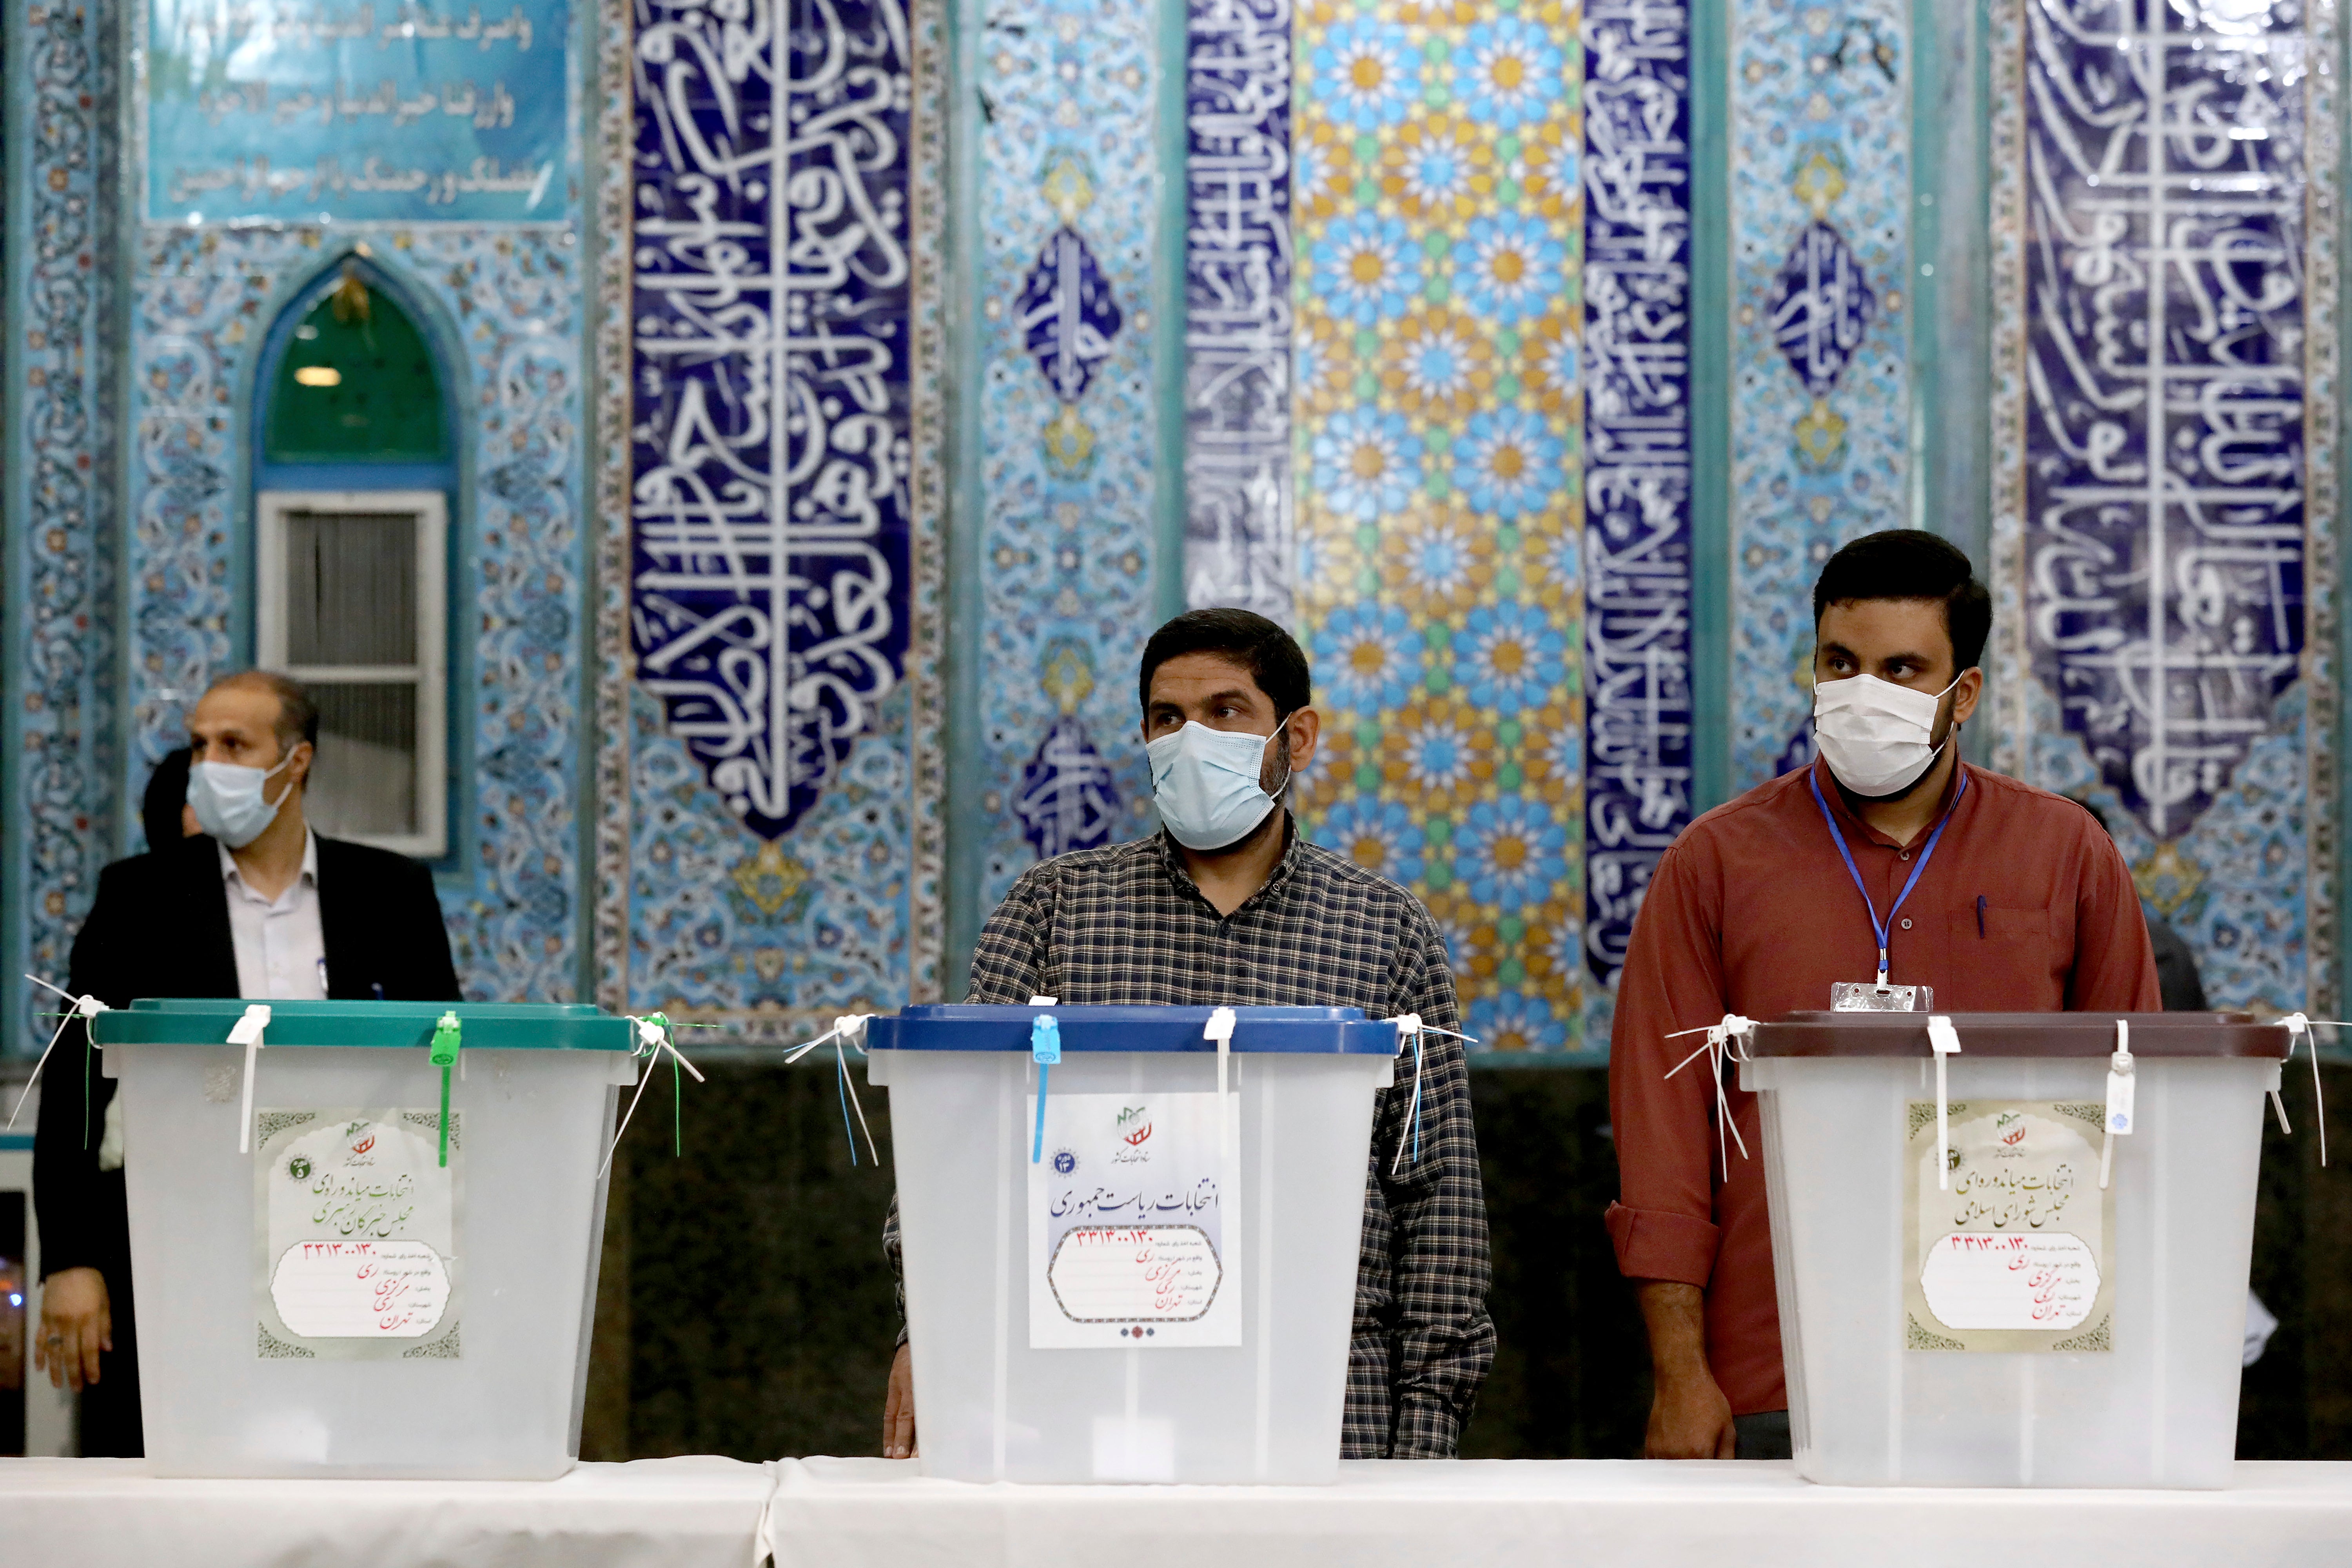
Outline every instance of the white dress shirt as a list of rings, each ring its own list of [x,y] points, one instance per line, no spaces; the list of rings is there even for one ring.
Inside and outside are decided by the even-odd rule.
[[[227,847],[219,847],[219,856],[242,1000],[324,1000],[327,995],[327,977],[317,885],[318,856],[315,835],[306,830],[305,850],[299,876],[274,900],[264,898],[247,885]]]

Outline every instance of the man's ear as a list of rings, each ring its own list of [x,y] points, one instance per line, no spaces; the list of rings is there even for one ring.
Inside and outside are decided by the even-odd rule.
[[[1286,721],[1290,766],[1294,773],[1302,771],[1315,754],[1319,742],[1320,717],[1313,708],[1307,707],[1294,711]]]
[[[1984,680],[1981,668],[1972,667],[1959,676],[1953,693],[1952,724],[1955,728],[1967,721],[1972,715],[1981,697]]]

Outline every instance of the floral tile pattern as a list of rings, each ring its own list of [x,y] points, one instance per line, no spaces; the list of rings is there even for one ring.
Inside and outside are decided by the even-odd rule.
[[[2250,744],[2243,761],[2189,828],[2159,840],[2141,822],[2129,801],[2097,773],[2081,742],[2066,732],[2057,706],[2041,682],[2030,688],[2029,703],[2037,721],[2025,776],[2038,785],[2087,801],[2098,807],[2132,870],[2146,909],[2169,922],[2193,951],[2210,1006],[2276,1012],[2300,1011],[2315,967],[2325,970],[2328,955],[2311,952],[2311,903],[2300,885],[2310,851],[2304,742],[2305,705],[2301,688],[2292,689],[2279,705],[2278,728]]]
[[[1811,588],[1822,564],[1839,545],[1865,532],[1907,525],[1909,388],[1905,332],[1908,270],[1910,7],[1901,0],[1873,0],[1836,8],[1779,0],[1733,0],[1731,188],[1733,266],[1731,786],[1735,794],[1811,760]]]
[[[631,793],[637,830],[628,869],[628,1007],[723,1023],[736,1039],[784,1040],[823,1015],[890,1010],[908,1001],[910,981],[909,881],[917,805],[908,743],[910,693],[898,692],[792,834],[750,847],[745,830],[711,805],[699,762],[666,729],[658,704],[640,689],[631,693]]]
[[[1444,930],[1474,1034],[1486,1049],[1559,1051],[1580,1044],[1588,987],[1579,953],[1582,892],[1581,397],[1575,363],[1583,210],[1578,163],[1583,131],[1578,11],[1553,4],[1314,3],[1297,10],[1295,91],[1299,628],[1316,669],[1328,751],[1301,783],[1301,818],[1313,837],[1413,889]]]
[[[19,977],[27,972],[64,984],[73,933],[95,892],[116,802],[115,500],[108,476],[113,464],[111,231],[105,206],[116,51],[109,47],[117,15],[110,4],[30,7],[6,59],[8,119],[0,137],[22,165],[11,171],[13,222],[6,244],[7,370],[19,394],[19,421],[6,435],[7,576],[22,629],[7,653],[6,750],[15,776],[18,829],[10,836],[8,885],[19,893],[5,924],[5,964],[0,990],[17,1026],[0,1049],[37,1049],[54,1030],[53,1000]],[[28,193],[29,210],[14,208],[13,191]]]
[[[1154,503],[1159,420],[1181,415],[1155,405],[1151,300],[1161,256],[1154,119],[1160,70],[1154,8],[1139,0],[1055,0],[1016,12],[1000,0],[984,0],[979,263],[981,569],[982,743],[974,775],[959,783],[981,792],[980,914],[993,910],[1018,874],[1042,856],[1132,837],[1148,826],[1150,797],[1132,687],[1135,661],[1154,623]],[[1043,362],[1033,347],[1041,332],[1086,364],[1077,375],[1055,349]]]
[[[1255,160],[1248,190],[1194,182],[1192,219],[1245,195],[1249,212],[1210,245],[1186,237],[1192,309],[1234,289],[1225,360],[1191,355],[1184,408],[1155,400],[1155,275],[1174,247],[1160,231],[1159,8],[969,0],[979,68],[978,415],[980,750],[957,784],[979,794],[982,912],[1037,856],[1131,836],[1150,821],[1128,673],[1155,616],[1159,420],[1189,420],[1188,471],[1234,483],[1189,492],[1187,594],[1289,613],[1315,661],[1328,746],[1298,802],[1313,836],[1414,889],[1445,932],[1482,1050],[1600,1049],[1608,1016],[1604,931],[1639,885],[1594,851],[1605,600],[1595,405],[1617,399],[1593,318],[1598,94],[1633,84],[1670,128],[1685,110],[1615,22],[1686,30],[1680,7],[1497,0],[1189,0],[1188,105],[1230,117],[1192,130],[1194,155]],[[2155,89],[2113,68],[2119,42],[2067,31],[2100,7],[1992,0],[1997,763],[2102,806],[2147,901],[2196,947],[2215,1005],[2332,1011],[2335,955],[2335,630],[2337,52],[2336,0],[2253,0],[2214,24],[2254,28],[2284,77],[2252,95],[2214,48],[2172,60]],[[625,300],[631,283],[631,6],[604,5],[593,24],[606,89],[596,125],[607,237],[593,269],[556,230],[372,229],[376,259],[461,342],[476,481],[461,614],[470,689],[457,708],[473,800],[443,892],[469,994],[557,1000],[593,973],[602,1000],[724,1018],[750,1038],[936,991],[940,897],[938,643],[910,639],[900,680],[775,837],[747,831],[638,681],[629,644],[629,311],[606,310],[583,387],[584,291]],[[7,494],[20,630],[6,721],[23,813],[7,938],[25,970],[58,974],[108,846],[131,836],[137,791],[205,681],[241,655],[245,386],[268,321],[348,243],[314,229],[142,232],[129,284],[126,406],[109,406],[108,209],[117,161],[110,6],[30,10],[12,35],[10,142],[29,221],[7,247],[16,434]],[[1733,777],[1742,788],[1802,759],[1809,582],[1836,543],[1906,517],[1909,5],[1735,0],[1730,11],[1732,272],[1731,333]],[[2294,196],[2214,285],[2247,406],[2200,424],[2190,458],[2221,468],[2235,508],[2261,489],[2264,583],[2228,562],[2189,573],[2206,525],[2176,496],[2058,534],[2067,488],[2187,471],[2142,412],[2102,421],[2052,392],[2061,334],[2027,318],[2028,288],[2052,288],[2095,311],[2099,266],[2133,260],[2144,212],[2065,162],[2031,73],[2101,73],[2100,132],[2144,161],[2147,140],[2112,93],[2197,102],[2246,129],[2227,154]],[[938,226],[943,207],[942,75],[914,70],[904,125],[913,297],[914,399],[943,403]],[[941,474],[919,441],[909,454],[908,615],[937,628]],[[2143,668],[2243,674],[2134,707],[2131,658]],[[595,802],[595,961],[578,950],[586,888],[576,810]],[[2103,666],[2036,627],[2056,613],[2126,651]],[[2186,756],[2174,722],[2231,725],[2222,754]],[[1650,804],[1671,832],[1688,806],[1662,755]],[[914,54],[943,47],[938,6],[906,11]],[[1688,557],[1668,560],[1665,624],[1687,610]],[[2092,216],[2125,226],[2104,250],[2063,239]],[[583,494],[590,406],[604,459]],[[599,663],[585,680],[583,614],[593,602]]]

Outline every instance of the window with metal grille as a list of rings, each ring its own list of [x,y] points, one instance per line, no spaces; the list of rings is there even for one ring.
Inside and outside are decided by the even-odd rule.
[[[432,859],[446,849],[445,496],[437,490],[263,491],[257,496],[257,649],[258,665],[290,675],[309,689],[320,711],[320,731],[305,809],[317,831]]]

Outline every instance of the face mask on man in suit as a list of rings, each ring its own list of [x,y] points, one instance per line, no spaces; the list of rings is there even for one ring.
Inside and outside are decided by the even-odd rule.
[[[191,764],[187,800],[204,831],[233,849],[248,846],[268,828],[295,785],[290,780],[275,802],[267,798],[266,783],[293,762],[291,751],[270,769],[223,763],[202,762]]]

